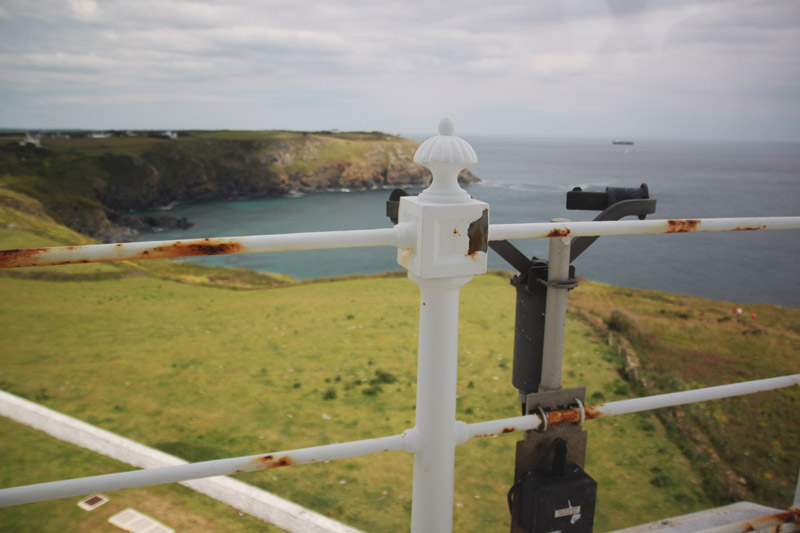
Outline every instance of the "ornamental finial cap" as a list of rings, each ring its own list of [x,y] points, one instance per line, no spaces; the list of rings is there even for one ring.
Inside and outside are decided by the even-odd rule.
[[[454,135],[454,125],[452,119],[444,118],[439,121],[438,127],[439,135],[429,138],[422,143],[414,155],[414,162],[423,165],[435,163],[445,163],[460,164],[464,167],[477,163],[478,159],[474,150],[467,141]]]
[[[454,124],[452,120],[448,117],[444,117],[439,121],[438,128],[439,135],[444,136],[454,135]]]

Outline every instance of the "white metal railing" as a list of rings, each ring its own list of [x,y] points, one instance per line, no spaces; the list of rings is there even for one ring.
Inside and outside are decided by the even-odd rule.
[[[416,429],[412,428],[399,435],[285,451],[118,473],[61,481],[43,483],[0,490],[0,507],[44,501],[93,493],[184,481],[222,475],[233,475],[288,466],[308,464],[393,451],[419,452],[420,444]],[[800,374],[787,376],[613,402],[581,408],[547,412],[546,419],[536,414],[469,424],[456,421],[456,446],[474,438],[487,437],[519,431],[537,430],[562,424],[581,424],[587,420],[635,413],[650,410],[767,391],[800,385]]]
[[[0,490],[0,507],[102,491],[182,481],[209,476],[227,475],[403,449],[414,454],[412,532],[452,530],[454,447],[475,437],[542,428],[563,423],[581,424],[586,420],[800,385],[800,374],[550,412],[470,424],[455,419],[459,289],[476,274],[486,273],[488,240],[550,238],[550,282],[567,281],[571,237],[614,235],[800,229],[800,217],[733,218],[596,222],[565,222],[489,225],[487,204],[470,198],[457,184],[458,171],[478,161],[467,141],[453,135],[452,121],[445,119],[439,125],[439,134],[422,143],[413,160],[432,170],[432,185],[417,197],[405,197],[400,200],[399,223],[391,229],[381,229],[60,247],[0,251],[0,268],[203,255],[372,246],[392,246],[398,248],[398,263],[408,269],[409,277],[420,286],[420,305],[416,416],[416,426],[399,435],[338,444],[33,485]],[[555,283],[549,287],[545,328],[542,390],[560,390],[566,291]]]
[[[84,245],[26,249],[0,250],[0,268],[42,266],[210,255],[216,255],[384,246],[408,249],[414,244],[410,226],[400,224],[392,228],[246,236]],[[516,224],[489,224],[489,240],[597,236],[656,234],[699,232],[723,232],[800,229],[800,217],[750,217],[746,218],[729,218],[634,220],[584,222],[555,222]]]

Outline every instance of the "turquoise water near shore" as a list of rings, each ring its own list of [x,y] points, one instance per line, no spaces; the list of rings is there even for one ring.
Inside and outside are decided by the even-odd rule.
[[[538,222],[561,216],[576,220],[590,220],[598,213],[565,210],[565,194],[575,186],[601,188],[608,186],[636,187],[646,182],[659,205],[653,218],[692,218],[800,215],[800,144],[638,142],[633,146],[614,146],[608,141],[579,140],[467,138],[478,154],[479,162],[471,170],[484,181],[468,188],[471,195],[490,204],[492,223]],[[574,262],[579,276],[624,287],[653,289],[744,303],[771,303],[794,307],[800,306],[800,284],[797,279],[800,250],[800,230],[781,231],[602,237]],[[148,234],[143,239],[156,240],[390,227],[384,208],[390,190],[310,194],[302,197],[220,201],[175,206],[169,214],[188,217],[196,225],[190,229]],[[215,256],[189,259],[198,263],[251,268],[255,270],[288,273],[300,279],[398,270],[394,248],[375,248]],[[515,243],[527,254],[546,258],[548,244],[542,239]],[[511,268],[490,252],[490,268]]]

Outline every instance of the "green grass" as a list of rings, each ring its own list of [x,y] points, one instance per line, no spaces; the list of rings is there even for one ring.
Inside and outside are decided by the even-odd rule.
[[[97,156],[107,153],[112,153],[133,156],[139,156],[146,151],[160,145],[167,145],[173,141],[165,139],[152,138],[143,135],[135,137],[115,137],[104,139],[77,138],[65,139],[42,139],[42,148],[62,153],[72,152],[87,155]]]
[[[747,305],[592,284],[587,284],[570,299],[572,307],[597,321],[602,329],[607,326],[618,331],[632,343],[640,362],[640,382],[633,387],[648,394],[712,386],[797,373],[800,342],[800,310],[768,305]],[[706,492],[718,503],[741,499],[747,499],[779,508],[790,506],[796,484],[800,439],[791,414],[800,411],[800,394],[790,389],[695,405],[662,413],[675,441],[681,443],[698,471],[703,472]],[[744,316],[736,318],[732,312],[734,306],[745,308]],[[757,319],[749,317],[755,311]]]
[[[261,291],[228,291],[145,277],[83,282],[0,279],[0,339],[2,388],[125,436],[194,461],[396,434],[414,425],[418,289],[404,278],[379,278],[311,284]],[[698,488],[700,481],[654,416],[645,415],[586,423],[590,434],[587,471],[599,480],[598,532],[692,511],[711,505]],[[245,475],[240,478],[367,531],[404,531],[410,520],[412,457],[400,451],[375,456]],[[460,333],[458,418],[471,422],[518,415],[516,392],[510,385],[514,292],[503,277],[489,275],[476,278],[463,289]],[[467,442],[457,449],[454,531],[493,531],[507,528],[505,494],[512,480],[515,437],[509,435]],[[566,386],[588,382],[588,396],[600,392],[607,400],[622,397],[616,356],[589,327],[574,319],[569,321],[564,371]],[[11,485],[31,482],[23,470],[6,480]],[[69,475],[83,475],[86,460],[75,461]],[[35,513],[29,514],[31,530],[44,527]],[[0,510],[0,521],[18,511]],[[22,452],[13,460],[32,465]]]

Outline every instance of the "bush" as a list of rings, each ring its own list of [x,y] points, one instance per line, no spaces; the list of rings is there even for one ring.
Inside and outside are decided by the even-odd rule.
[[[385,371],[381,369],[377,369],[375,372],[376,377],[369,381],[372,384],[388,384],[396,382],[398,380],[396,376],[389,372]]]
[[[332,387],[327,389],[326,390],[323,394],[323,400],[333,400],[337,398],[337,392],[335,388]]]
[[[655,475],[650,479],[650,484],[654,486],[659,488],[663,488],[671,486],[675,484],[671,477],[661,467],[655,466],[650,469],[650,472]]]
[[[382,392],[382,388],[377,384],[372,384],[371,386],[366,388],[362,389],[362,393],[365,395],[370,396],[375,396],[379,393]]]
[[[638,329],[633,319],[621,310],[616,309],[612,311],[607,323],[610,330],[619,332],[625,334],[635,333]]]

